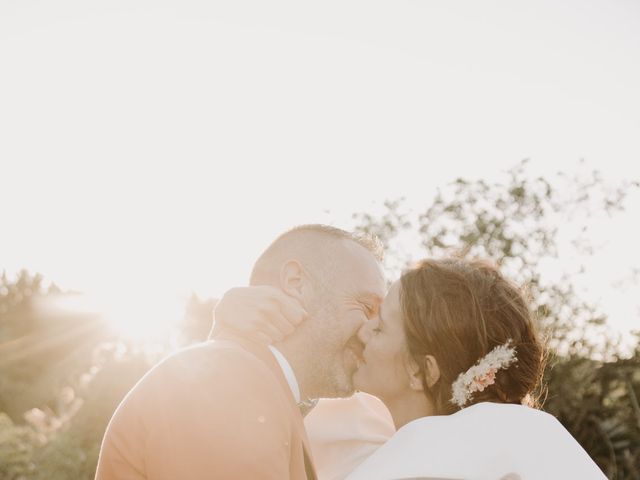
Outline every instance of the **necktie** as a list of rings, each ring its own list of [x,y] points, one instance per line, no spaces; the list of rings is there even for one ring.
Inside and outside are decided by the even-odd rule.
[[[318,399],[308,399],[298,402],[298,406],[303,417],[303,418],[315,407],[318,402]]]

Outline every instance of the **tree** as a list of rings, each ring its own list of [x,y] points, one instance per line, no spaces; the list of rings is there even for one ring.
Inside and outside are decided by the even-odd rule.
[[[567,264],[562,256],[561,277],[553,279],[545,275],[545,267],[559,263],[562,240],[583,257],[591,255],[596,249],[589,237],[590,220],[598,216],[613,216],[624,210],[629,195],[637,192],[638,182],[628,181],[612,186],[606,183],[599,172],[580,172],[571,176],[560,173],[551,179],[530,176],[527,162],[523,161],[510,170],[504,181],[490,182],[460,178],[436,193],[431,203],[418,212],[407,210],[403,199],[385,201],[382,214],[355,213],[356,231],[377,235],[386,247],[388,268],[394,279],[415,257],[441,257],[454,253],[461,256],[489,258],[497,262],[506,275],[528,287],[533,311],[547,337],[552,357],[547,375],[548,393],[546,409],[557,416],[583,445],[611,478],[637,478],[640,462],[640,409],[636,408],[640,386],[640,356],[638,351],[622,361],[617,347],[618,337],[607,328],[606,317],[598,308],[578,295],[573,279],[585,272],[583,263]],[[406,248],[412,241],[415,249]]]
[[[42,276],[21,271],[14,280],[9,280],[4,272],[0,280],[0,410],[8,414],[14,422],[24,422],[23,413],[28,409],[49,404],[54,407],[56,393],[59,389],[91,367],[93,348],[105,338],[105,326],[96,315],[66,311],[57,307],[57,302],[71,295],[63,293],[54,285],[44,288]]]

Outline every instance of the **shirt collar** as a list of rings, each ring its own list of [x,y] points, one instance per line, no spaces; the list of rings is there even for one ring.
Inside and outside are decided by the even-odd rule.
[[[300,403],[300,392],[298,383],[293,370],[289,363],[282,353],[277,349],[273,346],[269,345],[270,350],[276,359],[282,371],[294,397],[296,403]]]

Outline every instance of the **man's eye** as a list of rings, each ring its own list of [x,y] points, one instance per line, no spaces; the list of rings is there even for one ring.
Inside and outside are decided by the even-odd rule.
[[[370,305],[366,304],[362,304],[363,307],[368,316],[369,316],[373,315],[374,311],[374,308]]]

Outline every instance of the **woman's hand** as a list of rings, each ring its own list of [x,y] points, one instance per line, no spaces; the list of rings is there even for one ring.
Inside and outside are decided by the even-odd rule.
[[[226,292],[214,309],[214,335],[222,328],[229,328],[243,335],[266,344],[282,341],[288,335],[306,318],[307,313],[297,300],[285,294],[277,288],[269,286],[251,286],[234,288]]]

